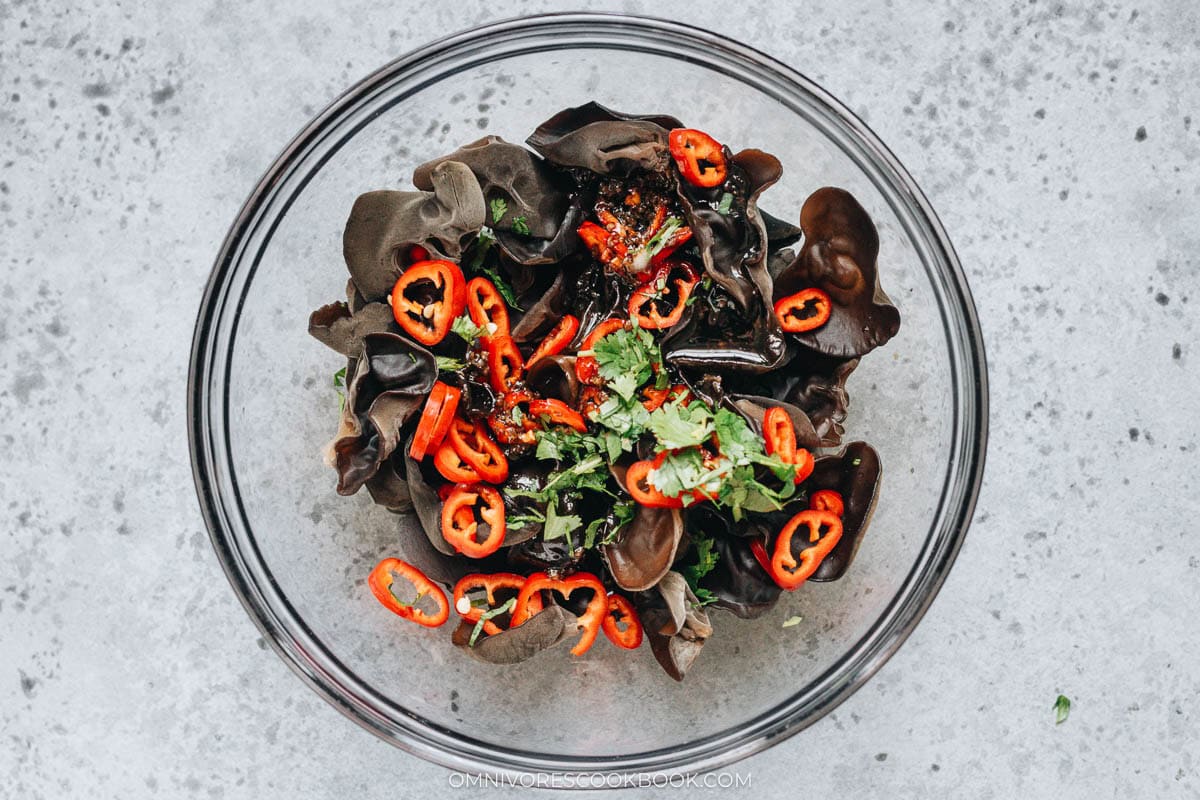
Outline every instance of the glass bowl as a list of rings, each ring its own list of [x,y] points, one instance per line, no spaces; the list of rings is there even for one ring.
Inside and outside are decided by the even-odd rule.
[[[864,683],[909,635],[942,584],[965,535],[980,484],[986,433],[986,373],[981,337],[965,278],[938,220],[913,180],[866,126],[812,81],[760,53],[714,34],[659,20],[570,13],[503,22],[445,38],[395,61],[358,83],[315,118],[284,150],[251,194],[223,244],[199,311],[190,371],[190,440],[196,485],[213,543],[230,581],[265,638],[303,679],[349,718],[403,749],[455,769],[495,774],[574,773],[660,774],[709,770],[760,750],[809,725]],[[339,498],[319,451],[336,429],[337,403],[330,377],[345,362],[305,334],[308,311],[343,295],[347,275],[341,257],[341,230],[356,195],[377,188],[409,188],[412,167],[490,132],[519,143],[551,113],[590,100],[627,112],[671,114],[735,147],[758,147],[780,157],[785,175],[762,199],[761,207],[793,222],[806,195],[823,184],[845,187],[870,211],[880,230],[882,280],[905,320],[897,338],[865,359],[851,378],[847,440],[868,440],[880,451],[885,471],[876,512],[855,562],[843,579],[787,593],[773,612],[751,622],[714,612],[715,632],[683,684],[664,675],[646,646],[632,653],[601,643],[580,659],[559,647],[519,666],[499,667],[478,663],[452,646],[448,630],[419,629],[379,609],[364,580],[379,558],[403,554],[417,523],[372,505],[367,495]],[[783,629],[780,622],[795,614],[803,623]]]

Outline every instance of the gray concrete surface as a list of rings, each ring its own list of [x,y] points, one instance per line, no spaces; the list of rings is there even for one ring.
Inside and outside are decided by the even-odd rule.
[[[810,730],[737,766],[758,796],[921,797],[1195,797],[1200,795],[1200,667],[1196,396],[1200,157],[1199,15],[1192,3],[815,3],[784,12],[765,2],[626,3],[620,8],[708,24],[797,66],[861,114],[910,169],[937,207],[970,275],[991,356],[992,430],[987,480],[971,535],[945,588],[914,636],[866,687]],[[358,77],[426,39],[491,19],[562,8],[548,1],[499,4],[325,3],[320,10],[220,1],[191,4],[77,2],[0,4],[0,481],[0,796],[16,798],[255,797],[437,797],[451,795],[448,772],[385,746],[319,700],[263,644],[218,570],[193,497],[184,422],[186,363],[195,309],[216,248],[252,183],[304,121]],[[1060,691],[1074,702],[1069,720],[1056,727],[1051,705]]]

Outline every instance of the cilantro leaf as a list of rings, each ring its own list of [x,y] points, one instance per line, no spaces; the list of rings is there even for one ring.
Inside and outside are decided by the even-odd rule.
[[[700,595],[699,581],[714,569],[719,559],[719,554],[714,548],[713,539],[698,534],[693,540],[697,550],[697,564],[686,566],[681,569],[681,573],[695,594]]]
[[[511,310],[518,311],[522,310],[517,302],[515,293],[508,281],[497,271],[489,267],[481,267],[477,270],[492,281],[498,291],[507,303]]]
[[[1055,713],[1055,724],[1058,725],[1066,721],[1069,715],[1071,707],[1071,703],[1070,699],[1063,695],[1059,694],[1053,706]]]
[[[709,590],[702,587],[698,587],[692,591],[696,596],[698,601],[698,605],[702,607],[715,602],[719,599],[716,595]]]
[[[631,521],[635,513],[635,503],[629,499],[615,502],[609,515],[592,520],[585,530],[584,549],[594,548],[600,528],[609,523],[609,528],[600,544],[611,543],[627,523]]]
[[[512,231],[517,234],[523,236],[531,236],[531,230],[524,216],[519,216],[513,219]]]
[[[468,264],[469,269],[473,271],[478,271],[483,266],[490,251],[496,240],[493,232],[488,226],[482,226],[478,234],[475,241],[471,246],[471,258]]]
[[[502,198],[498,197],[490,201],[489,204],[493,224],[498,224],[507,212],[508,207],[506,201]]]
[[[698,402],[684,403],[681,399],[665,404],[651,413],[645,427],[655,435],[662,449],[679,449],[703,444],[714,432],[713,417],[706,405]]]
[[[526,513],[510,515],[506,517],[506,528],[511,529],[519,529],[530,523],[537,524],[543,524],[546,520],[546,516],[535,508],[521,509]]]
[[[437,371],[454,372],[461,371],[466,367],[466,363],[459,359],[443,356],[436,356],[435,360]]]
[[[662,363],[661,351],[650,332],[640,328],[629,330],[618,330],[600,339],[590,352],[596,360],[599,374],[612,390],[626,400],[632,399],[638,388],[648,382],[654,373],[654,367]]]
[[[466,341],[468,345],[472,345],[484,334],[484,330],[473,322],[468,316],[464,315],[456,318],[451,325],[451,331],[458,335]]]
[[[339,399],[339,411],[343,411],[346,403],[345,387],[346,371],[346,367],[343,367],[334,373],[332,382]]]
[[[549,541],[560,538],[564,538],[582,526],[582,519],[577,515],[559,515],[557,510],[556,503],[551,502],[547,507],[542,537],[545,541]]]
[[[616,460],[611,454],[630,450],[634,442],[642,433],[650,415],[640,401],[635,398],[626,399],[614,394],[604,400],[590,416],[593,422],[607,429],[610,435],[606,437],[605,446],[611,460]]]
[[[724,192],[721,197],[716,211],[722,215],[729,215],[734,198],[731,192]]]

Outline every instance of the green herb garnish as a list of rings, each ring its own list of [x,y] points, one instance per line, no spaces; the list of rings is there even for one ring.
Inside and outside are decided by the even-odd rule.
[[[691,589],[702,605],[706,605],[718,599],[708,590],[699,586],[699,581],[714,569],[719,559],[719,553],[713,549],[713,539],[698,534],[693,536],[693,542],[696,546],[698,559],[696,564],[683,567],[680,571]]]
[[[478,271],[492,281],[498,291],[512,310],[517,311],[523,310],[518,306],[515,293],[509,283],[495,270],[489,267],[480,267]]]
[[[486,622],[493,618],[512,611],[515,608],[516,600],[515,596],[503,604],[493,609],[483,612],[473,629],[470,637],[468,641],[468,646],[473,647],[484,628]]]
[[[660,349],[649,331],[636,327],[632,330],[617,330],[599,340],[589,354],[594,356],[600,376],[612,390],[626,400],[631,399],[637,390],[654,375],[654,366],[663,363]],[[665,388],[667,378],[665,371],[659,370],[660,380]]]
[[[547,508],[542,536],[545,541],[566,537],[572,532],[582,526],[582,519],[577,515],[558,515],[556,502],[551,502]]]
[[[716,211],[722,215],[728,215],[731,210],[734,198],[732,193],[728,192],[724,192],[721,197]]]
[[[346,367],[343,367],[334,373],[332,382],[339,399],[339,411],[344,411],[346,400],[345,389]]]
[[[685,403],[683,397],[672,402],[668,402],[649,414],[646,428],[654,434],[663,449],[677,449],[700,445],[706,442],[714,431],[712,414],[704,403],[693,402]]]
[[[513,219],[512,231],[517,234],[523,236],[531,236],[531,230],[524,216],[519,216]]]
[[[466,362],[455,358],[443,356],[435,356],[436,369],[440,372],[455,372],[463,370],[466,366]]]
[[[485,335],[484,329],[476,325],[467,315],[463,315],[456,318],[451,325],[451,331],[459,336],[466,341],[468,345],[473,345],[481,336]]]
[[[1055,724],[1058,725],[1066,721],[1069,715],[1071,707],[1071,703],[1070,699],[1063,695],[1059,694],[1053,706],[1055,713]]]
[[[498,224],[507,212],[508,207],[506,201],[502,198],[495,198],[489,202],[490,211],[493,224]]]
[[[613,506],[611,516],[615,523],[607,533],[600,544],[607,544],[612,542],[626,524],[632,520],[635,513],[635,505],[633,501],[624,500],[616,502]],[[596,543],[596,536],[600,528],[609,518],[601,517],[590,522],[585,530],[584,549],[592,548]]]

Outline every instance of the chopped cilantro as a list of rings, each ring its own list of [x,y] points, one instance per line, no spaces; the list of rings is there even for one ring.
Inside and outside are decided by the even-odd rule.
[[[1071,707],[1071,703],[1070,699],[1063,695],[1059,694],[1053,706],[1055,713],[1055,724],[1058,725],[1066,721],[1069,715]]]
[[[463,315],[456,318],[451,325],[451,331],[461,337],[470,345],[474,344],[484,333],[484,330],[473,322],[467,315]]]
[[[577,515],[559,515],[555,502],[550,502],[547,507],[542,537],[547,541],[565,537],[582,526],[582,519]]]
[[[728,215],[731,211],[733,200],[733,195],[729,192],[724,192],[721,197],[719,204],[716,210],[720,215]]]
[[[493,231],[488,226],[482,226],[475,241],[471,247],[471,256],[468,266],[471,271],[478,271],[483,267],[489,252],[496,241]]]
[[[715,602],[719,599],[716,595],[709,590],[702,587],[697,587],[693,592],[696,596],[698,601],[697,605],[701,607],[708,605]]]
[[[339,411],[344,410],[346,401],[345,389],[346,367],[342,367],[341,369],[334,373],[332,382],[339,399]]]
[[[597,410],[590,415],[593,422],[605,429],[597,437],[610,461],[615,461],[621,453],[631,450],[637,439],[642,433],[649,418],[649,413],[637,398],[624,399],[618,395],[614,394],[601,403]]]
[[[639,388],[654,376],[654,367],[662,363],[661,351],[650,332],[639,327],[632,330],[618,330],[600,339],[590,353],[596,360],[600,377],[621,397],[627,400],[631,399]],[[661,381],[666,382],[666,373],[660,369]]]
[[[472,274],[481,274],[488,278],[496,287],[498,291],[513,310],[521,311],[517,304],[515,293],[506,279],[494,268],[487,265],[488,256],[496,242],[495,234],[491,228],[483,226],[480,230],[475,241],[469,249],[469,258],[464,257],[463,263]],[[494,221],[499,221],[496,217],[497,203],[506,206],[503,199],[497,198],[490,203]]]
[[[491,211],[492,224],[498,224],[507,212],[508,207],[506,201],[502,198],[495,198],[488,203]]]
[[[437,370],[447,372],[456,372],[462,370],[466,367],[466,363],[459,359],[443,356],[436,356],[435,361]]]
[[[531,230],[524,216],[518,216],[513,220],[512,231],[517,234],[523,236],[531,236]]]
[[[490,280],[507,303],[511,310],[518,311],[522,310],[517,303],[516,296],[514,291],[507,280],[497,271],[488,267],[481,267],[477,270]]]
[[[620,531],[633,517],[635,513],[635,504],[629,500],[614,502],[611,514],[607,517],[598,518],[589,523],[585,531],[584,548],[591,548],[595,545],[596,536],[601,526],[607,522],[610,518],[615,522],[608,531],[600,544],[606,544],[612,542]]]
[[[702,602],[702,604],[706,604],[702,593],[711,594],[706,590],[699,586],[699,581],[714,569],[719,559],[719,553],[713,549],[713,539],[700,535],[695,535],[692,539],[696,547],[698,560],[696,564],[683,567],[681,573],[693,591]]]
[[[660,447],[666,449],[679,449],[703,444],[714,432],[713,417],[705,403],[687,403],[681,398],[667,403],[650,413],[646,428],[653,433],[658,440]]]
[[[515,530],[522,528],[527,524],[541,524],[546,522],[546,516],[535,508],[521,509],[526,513],[510,515],[506,517],[506,528]]]

